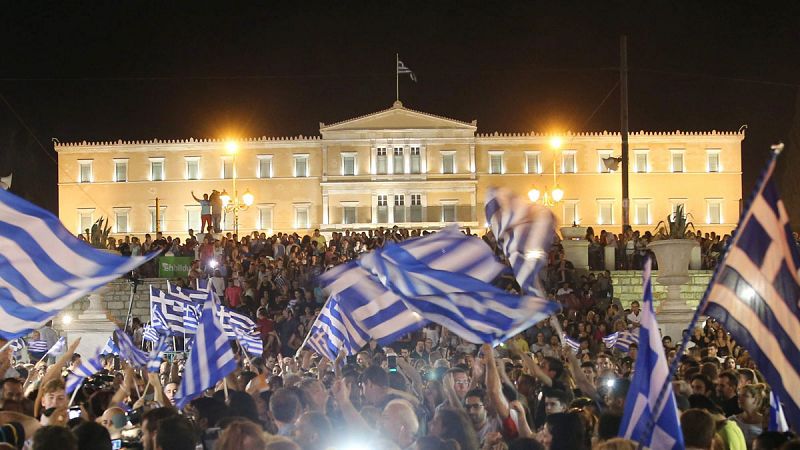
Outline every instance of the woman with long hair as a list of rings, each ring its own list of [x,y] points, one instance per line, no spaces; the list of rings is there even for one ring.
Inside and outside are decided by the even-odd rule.
[[[764,384],[759,383],[755,384],[746,384],[739,389],[738,402],[742,412],[728,418],[735,422],[743,432],[748,449],[752,448],[752,441],[763,432],[764,414],[768,408],[769,397],[768,392],[768,387]]]
[[[430,435],[438,437],[444,440],[452,439],[459,443],[460,450],[478,450],[480,446],[477,435],[469,418],[466,413],[462,410],[450,407],[439,408],[430,426]]]
[[[217,450],[261,450],[265,448],[266,442],[262,428],[249,420],[235,420],[229,424],[222,432],[214,447]]]

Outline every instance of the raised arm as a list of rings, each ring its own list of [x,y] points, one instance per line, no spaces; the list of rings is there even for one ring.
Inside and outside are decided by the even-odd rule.
[[[596,401],[599,397],[598,393],[594,385],[590,382],[581,369],[580,362],[574,353],[571,349],[565,349],[568,365],[571,371],[572,376],[578,388],[587,396]]]
[[[488,397],[498,415],[502,419],[506,419],[510,413],[508,403],[502,393],[502,387],[499,374],[492,347],[488,344],[483,344],[483,353],[486,376],[487,391]]]
[[[201,200],[202,199],[198,199],[194,194],[192,190],[191,193],[191,194],[195,201],[200,202]]]

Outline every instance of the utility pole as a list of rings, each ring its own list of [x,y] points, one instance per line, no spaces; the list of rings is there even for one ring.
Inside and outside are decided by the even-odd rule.
[[[155,200],[155,232],[157,233],[161,231],[160,228],[160,201],[158,197],[156,197]]]
[[[622,219],[623,227],[630,225],[630,215],[629,208],[630,204],[629,193],[629,157],[628,128],[628,88],[627,65],[627,37],[623,35],[620,39],[620,74],[621,132],[622,198]]]

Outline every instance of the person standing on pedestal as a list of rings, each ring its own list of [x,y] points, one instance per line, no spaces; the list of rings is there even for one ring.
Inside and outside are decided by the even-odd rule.
[[[211,215],[212,215],[214,231],[218,232],[222,229],[220,225],[221,221],[223,206],[222,200],[219,191],[213,189],[209,199],[211,207]]]

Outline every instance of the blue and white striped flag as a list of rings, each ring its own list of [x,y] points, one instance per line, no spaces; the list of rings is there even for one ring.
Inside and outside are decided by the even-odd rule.
[[[51,213],[20,198],[6,190],[0,189],[0,321],[3,325],[0,329],[0,338],[8,340],[25,335],[52,319],[57,313],[87,294],[137,267],[157,254],[138,257],[125,257],[95,249],[78,239],[63,227],[59,219]]]
[[[544,292],[539,279],[540,270],[547,265],[547,254],[553,242],[555,231],[555,218],[549,209],[532,203],[514,194],[510,190],[503,188],[490,188],[487,192],[485,211],[488,222],[493,233],[511,266],[517,281],[523,292],[531,295],[544,296]]]
[[[34,353],[38,354],[47,352],[48,348],[47,342],[44,340],[30,340],[27,344],[28,350],[30,353]]]
[[[166,352],[168,348],[168,340],[166,336],[160,336],[148,356],[147,371],[151,373],[159,373],[163,357],[164,352]]]
[[[115,355],[119,355],[119,348],[113,338],[114,337],[109,337],[104,347],[101,349],[99,354],[104,355],[112,354]]]
[[[409,74],[410,77],[412,81],[417,82],[417,78],[414,72],[409,69],[402,61],[398,59],[397,62],[397,74]]]
[[[101,370],[102,370],[101,353],[97,352],[93,357],[88,360],[84,359],[81,364],[76,370],[69,374],[66,380],[66,391],[69,395],[71,393],[80,386],[84,379],[92,376]]]
[[[634,344],[638,346],[639,338],[637,329],[630,331],[614,332],[602,338],[606,348],[614,348],[626,353],[630,351],[630,346]]]
[[[779,398],[775,395],[774,391],[770,391],[770,411],[768,427],[768,431],[785,432],[789,431],[789,427],[780,402]]]
[[[580,350],[580,342],[566,335],[563,336],[563,344],[569,347],[576,353]]]
[[[716,319],[749,354],[783,405],[787,420],[793,429],[800,430],[800,354],[800,278],[798,271],[800,260],[797,246],[794,242],[788,214],[773,179],[779,148],[773,154],[766,170],[758,183],[749,208],[744,213],[725,255],[719,263],[699,310]]]
[[[115,333],[118,343],[120,357],[130,362],[131,365],[135,367],[142,367],[146,365],[148,361],[148,355],[143,351],[137,348],[130,337],[120,329],[116,329]]]
[[[236,368],[236,363],[233,352],[214,308],[214,301],[205,302],[194,343],[184,370],[182,381],[176,394],[176,407],[181,409],[205,390],[212,387]]]
[[[63,354],[67,347],[66,342],[66,338],[62,336],[57,341],[47,352],[46,355],[50,356],[54,356]]]
[[[178,335],[190,333],[184,325],[185,311],[187,304],[191,304],[189,301],[152,286],[150,288],[150,299],[152,326],[158,330],[170,335]]]
[[[683,437],[678,417],[678,411],[669,376],[669,371],[653,306],[651,279],[651,258],[645,261],[643,270],[644,294],[642,304],[642,314],[639,331],[640,345],[634,373],[625,403],[623,418],[619,432],[620,436],[637,442],[647,448],[655,450],[682,450],[684,446]],[[661,389],[667,384],[666,399],[657,410],[656,405]]]
[[[187,334],[195,334],[198,326],[199,326],[200,312],[201,311],[198,305],[186,305],[184,312],[184,322],[183,324]]]
[[[184,288],[180,287],[169,281],[167,281],[167,292],[175,296],[185,300],[201,304],[206,300],[207,296],[208,290],[196,290]]]
[[[208,278],[199,278],[196,280],[196,284],[197,290],[207,292],[211,290],[211,286],[210,282]]]
[[[9,344],[9,346],[12,350],[14,352],[18,352],[23,349],[26,345],[25,341],[21,338],[16,338],[18,339],[13,339]]]
[[[148,341],[154,343],[158,341],[160,335],[158,331],[153,327],[149,325],[145,325],[143,333],[143,340]]]
[[[506,268],[496,258],[489,247],[480,240],[460,233],[454,226],[441,232],[412,241],[409,245],[390,244],[360,257],[357,263],[377,277],[386,288],[400,295],[406,305],[417,312],[424,318],[445,326],[459,336],[473,343],[484,343],[499,344],[559,310],[561,305],[543,298],[516,295],[507,292],[489,283]]]
[[[257,356],[262,356],[263,352],[263,343],[258,332],[247,332],[240,328],[234,328],[237,337],[237,341],[242,348],[249,354]]]

